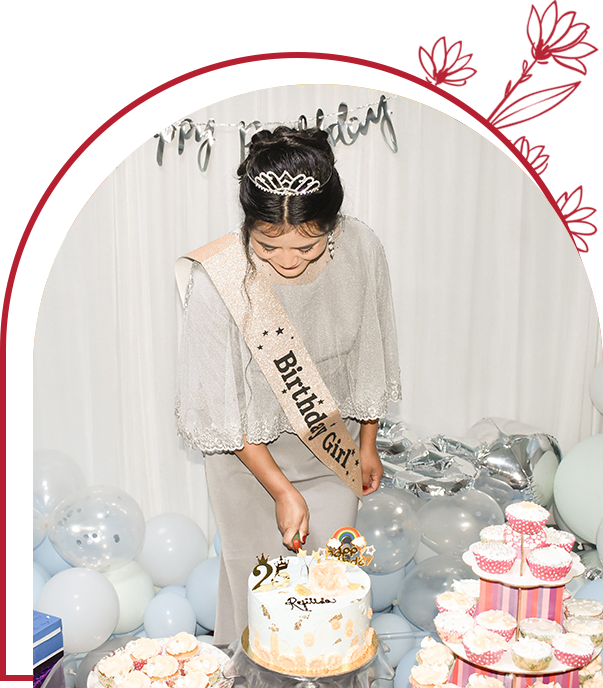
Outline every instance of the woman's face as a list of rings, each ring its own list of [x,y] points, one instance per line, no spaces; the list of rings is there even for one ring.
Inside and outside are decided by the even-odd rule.
[[[326,251],[328,235],[310,236],[301,233],[294,228],[277,236],[271,235],[270,225],[266,225],[267,233],[261,226],[250,231],[250,238],[252,247],[257,256],[262,260],[270,264],[275,271],[280,275],[287,278],[299,277],[307,268],[309,264],[317,260]]]

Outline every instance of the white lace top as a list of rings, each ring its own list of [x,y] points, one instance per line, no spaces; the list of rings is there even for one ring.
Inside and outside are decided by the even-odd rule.
[[[271,285],[306,347],[344,418],[363,420],[375,419],[386,414],[387,402],[400,400],[400,377],[396,332],[388,267],[383,248],[372,230],[356,219],[344,217],[340,225],[334,257],[312,281],[289,279],[286,284],[275,280]],[[267,443],[274,440],[283,432],[293,432],[288,420],[217,291],[201,264],[193,262],[184,304],[185,310],[181,342],[176,403],[178,433],[189,447],[207,452],[230,452],[243,447],[243,435],[252,443]]]

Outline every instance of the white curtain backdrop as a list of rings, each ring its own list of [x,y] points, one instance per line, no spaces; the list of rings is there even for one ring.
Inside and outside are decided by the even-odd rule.
[[[404,401],[389,411],[423,437],[440,433],[462,436],[471,425],[486,416],[500,416],[531,424],[558,438],[564,451],[602,428],[602,417],[593,408],[588,393],[588,377],[602,354],[597,316],[585,271],[568,235],[539,189],[517,165],[471,129],[433,109],[400,97],[389,102],[400,148],[396,155],[387,147],[376,124],[352,146],[337,145],[335,150],[346,193],[344,211],[372,225],[385,247],[390,267],[397,321]],[[57,255],[41,304],[35,344],[35,448],[61,450],[79,462],[90,484],[119,485],[140,503],[147,518],[170,510],[190,515],[211,538],[215,529],[207,497],[202,453],[186,450],[176,436],[173,408],[180,306],[174,278],[174,262],[179,256],[232,230],[240,221],[235,173],[239,158],[239,134],[235,128],[218,128],[208,172],[200,173],[196,159],[198,145],[191,138],[180,157],[175,142],[166,146],[162,168],[155,161],[157,139],[151,139],[116,168],[85,205]],[[301,113],[311,120],[320,106],[328,115],[344,100],[350,108],[378,101],[380,92],[346,86],[310,85],[278,88],[242,95],[190,115],[194,121],[226,123],[296,120]]]

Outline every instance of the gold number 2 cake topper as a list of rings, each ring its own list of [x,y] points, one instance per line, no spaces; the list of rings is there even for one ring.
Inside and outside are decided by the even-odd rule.
[[[262,569],[264,569],[264,574],[252,589],[254,591],[260,587],[267,580],[267,584],[272,583],[275,578],[283,571],[287,569],[288,565],[288,561],[284,559],[280,556],[274,567],[269,563],[267,556],[262,553],[262,555],[257,557],[257,563],[252,572],[254,576],[259,578],[263,573]]]

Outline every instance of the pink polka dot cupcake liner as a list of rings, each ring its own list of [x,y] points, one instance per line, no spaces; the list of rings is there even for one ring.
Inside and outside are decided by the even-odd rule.
[[[554,655],[559,662],[567,666],[576,667],[585,667],[591,660],[592,656],[592,652],[588,654],[584,653],[575,653],[564,651],[554,648]]]
[[[517,557],[517,552],[511,546],[500,543],[485,543],[477,544],[472,550],[474,558],[480,569],[488,573],[495,574],[503,574],[509,572],[513,565]]]
[[[505,510],[505,515],[512,529],[520,533],[533,535],[542,530],[550,515],[547,510],[532,502],[522,502],[508,505]]]
[[[560,547],[569,552],[571,552],[575,541],[575,537],[573,534],[566,531],[561,531],[554,528],[544,528],[544,531],[547,545],[555,545]]]
[[[571,569],[573,563],[569,553],[561,548],[554,546],[548,546],[533,550],[528,554],[526,560],[531,573],[540,580],[552,582],[558,581],[567,576]],[[557,562],[552,560],[557,558]]]
[[[476,664],[489,666],[497,663],[502,657],[505,651],[504,648],[495,650],[491,650],[479,653],[469,650],[465,644],[464,647],[468,661]]]
[[[524,549],[534,549],[542,546],[546,544],[546,536],[543,528],[532,534],[518,532],[508,527],[505,532],[505,543],[520,549],[522,536],[523,534],[523,541]]]

